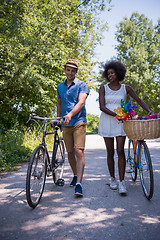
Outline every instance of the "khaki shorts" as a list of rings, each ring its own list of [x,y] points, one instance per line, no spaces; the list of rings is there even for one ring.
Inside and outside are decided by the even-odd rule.
[[[85,147],[86,128],[86,122],[81,122],[75,126],[67,127],[63,126],[62,128],[63,132],[63,137],[67,151],[68,152],[73,152],[75,148],[84,149]]]

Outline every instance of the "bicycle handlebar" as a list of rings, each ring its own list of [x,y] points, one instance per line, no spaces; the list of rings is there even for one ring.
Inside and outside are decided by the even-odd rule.
[[[32,117],[36,119],[45,120],[61,120],[64,118],[60,117],[48,118],[44,117],[40,117],[36,115],[32,114],[29,116]]]
[[[30,114],[29,117],[28,121],[26,122],[29,122],[32,118],[46,121],[51,120],[61,120],[64,118],[60,117],[56,117],[52,118],[42,117],[39,116],[34,114]]]

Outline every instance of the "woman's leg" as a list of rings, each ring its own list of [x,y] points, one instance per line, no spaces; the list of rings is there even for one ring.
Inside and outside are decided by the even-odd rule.
[[[118,136],[116,137],[117,147],[118,161],[119,177],[120,181],[124,180],[125,172],[126,165],[126,161],[124,147],[126,137],[124,136]]]
[[[112,138],[104,137],[104,139],[107,151],[107,161],[109,172],[111,177],[115,178],[115,174],[114,161],[114,138]]]

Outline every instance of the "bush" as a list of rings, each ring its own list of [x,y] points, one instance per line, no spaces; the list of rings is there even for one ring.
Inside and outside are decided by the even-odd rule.
[[[35,148],[35,147],[39,145],[42,141],[42,129],[39,129],[39,128],[36,124],[34,128],[25,128],[25,133],[24,137],[23,144],[26,148],[29,148],[32,152]],[[53,148],[54,139],[54,135],[47,135],[46,138],[46,142],[48,151],[51,151]],[[48,125],[47,131],[53,131],[53,129],[49,128],[49,127]]]
[[[23,145],[24,133],[24,131],[23,131],[17,127],[17,124],[15,124],[11,129],[7,130],[3,130],[3,132],[1,128],[0,137],[0,171],[7,170],[9,170],[18,163],[22,163],[27,161],[28,160],[31,153],[30,149],[27,147]]]

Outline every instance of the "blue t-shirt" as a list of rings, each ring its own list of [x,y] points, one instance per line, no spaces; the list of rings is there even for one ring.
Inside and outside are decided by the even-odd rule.
[[[89,90],[87,85],[85,82],[78,80],[80,79],[75,78],[71,85],[68,87],[66,80],[58,85],[57,90],[58,98],[62,99],[61,100],[61,117],[62,117],[68,114],[74,107],[78,102],[78,98],[80,93],[84,93],[89,94]],[[67,126],[75,126],[81,122],[87,122],[86,117],[86,110],[85,105],[76,115],[71,118],[71,120]],[[66,126],[67,125],[61,124],[64,126]]]

